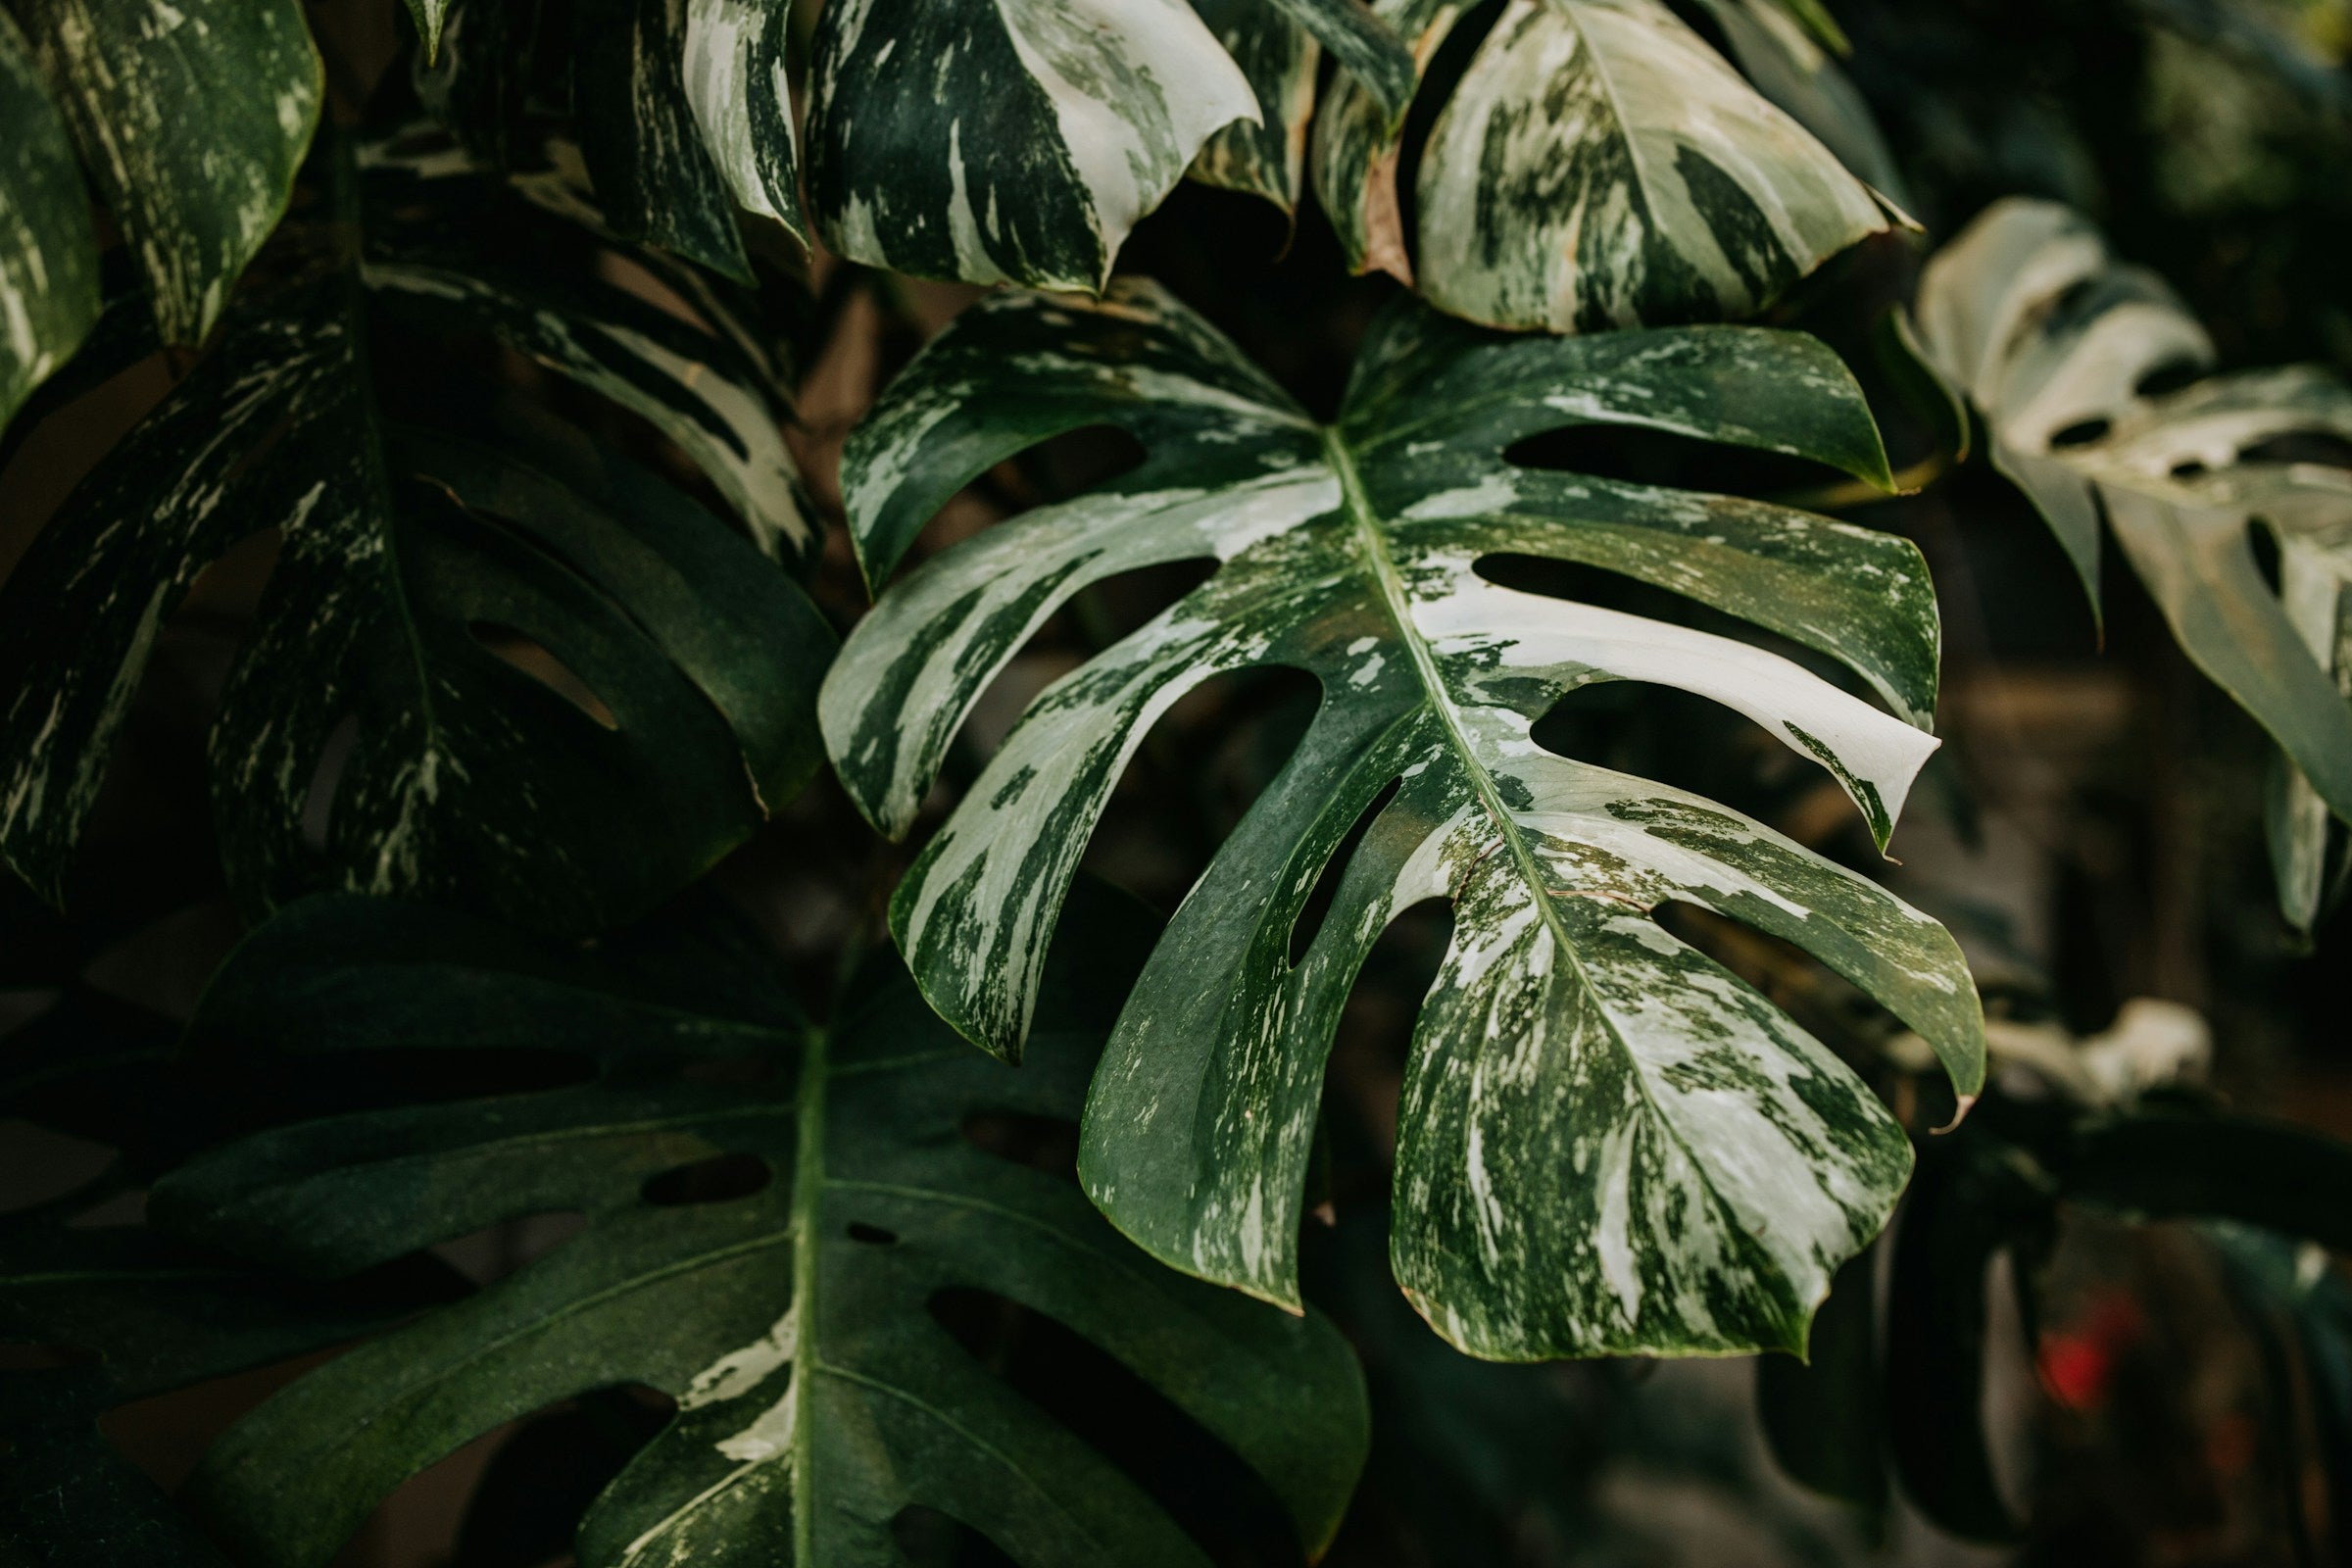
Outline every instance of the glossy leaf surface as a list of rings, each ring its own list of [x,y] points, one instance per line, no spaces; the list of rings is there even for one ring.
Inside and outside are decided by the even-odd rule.
[[[1157,714],[1210,675],[1263,663],[1307,669],[1325,693],[1316,722],[1184,903],[1121,1020],[1091,1098],[1083,1166],[1096,1200],[1152,1252],[1200,1275],[1294,1304],[1296,1230],[1326,1050],[1354,973],[1394,913],[1427,897],[1453,903],[1453,945],[1422,1012],[1403,1099],[1393,1247],[1399,1280],[1444,1334],[1480,1354],[1514,1357],[1795,1345],[1834,1269],[1882,1224],[1909,1165],[1907,1143],[1862,1084],[1777,1009],[1649,917],[1666,901],[1696,903],[1803,946],[1915,1025],[1972,1094],[1983,1072],[1976,996],[1950,937],[1869,882],[1701,798],[1543,751],[1530,728],[1565,692],[1610,678],[1673,684],[1740,710],[1841,781],[1883,844],[1931,740],[1937,628],[1924,566],[1904,541],[1760,503],[1520,467],[1502,454],[1527,436],[1587,423],[1628,424],[1817,460],[1885,482],[1884,455],[1857,389],[1829,351],[1798,335],[1728,328],[1511,341],[1400,301],[1372,330],[1337,424],[1321,428],[1201,320],[1153,285],[1127,282],[1097,308],[1009,295],[972,309],[911,365],[848,448],[846,496],[868,576],[885,578],[924,520],[977,471],[1054,433],[1086,425],[1124,426],[1150,454],[1140,467],[1070,502],[1033,511],[927,563],[888,592],[847,644],[820,704],[827,742],[850,793],[885,832],[905,834],[973,699],[1042,621],[1085,584],[1159,561],[1216,560],[1208,581],[1038,698],[898,888],[892,925],[927,997],[965,1035],[1005,1056],[1019,1051],[1062,896],[1112,783]],[[1687,595],[1845,662],[1895,715],[1748,643],[1490,583],[1475,564],[1502,551],[1592,564]],[[1291,963],[1292,926],[1344,837],[1390,789],[1302,960]]]
[[[234,1428],[204,1463],[192,1491],[213,1528],[254,1564],[319,1564],[402,1479],[480,1434],[558,1399],[617,1384],[647,1384],[676,1397],[676,1414],[605,1492],[579,1527],[583,1565],[895,1564],[892,1523],[910,1504],[950,1514],[1032,1568],[1206,1564],[1200,1549],[1112,1463],[994,1376],[929,1310],[942,1291],[982,1290],[1058,1321],[1122,1362],[1258,1471],[1288,1506],[1302,1548],[1316,1552],[1337,1528],[1367,1440],[1354,1359],[1335,1331],[1165,1271],[1110,1231],[1072,1181],[988,1152],[966,1131],[978,1118],[1074,1118],[1106,1021],[1149,937],[1150,921],[1105,896],[1049,986],[1038,1049],[1019,1071],[973,1053],[930,1013],[886,954],[850,985],[821,1030],[800,1015],[752,933],[715,912],[607,941],[592,955],[536,944],[420,907],[333,899],[296,906],[246,945],[212,990],[198,1029],[263,1054],[501,1049],[589,1058],[595,1076],[570,1088],[344,1117],[270,1133],[194,1163],[158,1190],[159,1213],[246,1253],[330,1277],[510,1218],[561,1208],[585,1215],[585,1231],[473,1297],[354,1349],[284,1391]],[[697,1200],[689,1181],[720,1160],[756,1173]]]

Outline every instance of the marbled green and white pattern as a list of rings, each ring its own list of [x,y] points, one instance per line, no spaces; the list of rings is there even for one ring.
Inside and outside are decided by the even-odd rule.
[[[724,44],[710,24],[711,6],[692,0],[574,0],[572,74],[581,150],[601,207],[617,234],[664,247],[736,279],[752,276],[733,216],[736,202],[764,190],[747,126],[740,130],[731,117],[742,115],[772,130],[772,121],[749,94],[772,90],[740,62],[731,80],[708,52]],[[713,109],[721,92],[739,95],[713,131]]]
[[[1826,348],[1797,335],[1730,327],[1510,341],[1401,301],[1374,326],[1336,426],[1320,427],[1200,320],[1151,284],[1123,282],[1099,306],[1005,295],[970,310],[911,365],[849,446],[844,471],[854,533],[871,580],[887,578],[920,523],[977,471],[1053,434],[1090,424],[1126,427],[1149,454],[1141,466],[1074,501],[1031,511],[925,563],[888,591],[847,643],[819,703],[828,744],[849,792],[885,832],[906,832],[971,703],[1041,621],[1085,584],[1156,561],[1216,560],[1210,579],[1036,699],[897,890],[892,926],[927,998],[971,1040],[1010,1056],[1028,1034],[1041,958],[1088,836],[1128,756],[1169,703],[1216,672],[1276,663],[1307,669],[1325,692],[1315,723],[1185,901],[1122,1017],[1091,1095],[1081,1164],[1092,1194],[1120,1228],[1176,1266],[1295,1307],[1297,1227],[1326,1051],[1355,970],[1396,911],[1426,897],[1451,900],[1455,935],[1418,1027],[1401,1121],[1394,1245],[1398,1278],[1443,1333],[1480,1355],[1514,1357],[1795,1345],[1834,1269],[1883,1224],[1909,1166],[1906,1141],[1864,1087],[1788,1018],[1649,918],[1664,901],[1693,902],[1799,944],[1935,1042],[1965,1096],[1983,1075],[1977,999],[1951,938],[1873,884],[1704,800],[1544,752],[1529,728],[1566,691],[1611,678],[1675,685],[1741,710],[1840,780],[1883,845],[1931,739],[1938,628],[1923,563],[1905,541],[1761,503],[1514,466],[1502,453],[1527,436],[1586,422],[1632,424],[1813,459],[1884,484],[1885,460],[1858,389]],[[1679,592],[1836,658],[1878,691],[1893,714],[1748,643],[1490,584],[1473,567],[1499,551],[1585,563]],[[1349,827],[1393,784],[1302,961],[1290,962],[1292,925]]]
[[[160,330],[168,341],[192,344],[202,338],[224,307],[228,291],[282,216],[319,114],[322,71],[297,0],[20,0],[15,10],[66,117],[84,165],[146,272]]]
[[[204,1462],[189,1494],[214,1535],[258,1568],[316,1568],[406,1478],[466,1443],[551,1403],[636,1382],[675,1396],[676,1412],[590,1505],[576,1539],[583,1568],[879,1568],[902,1563],[892,1525],[912,1504],[965,1523],[1025,1568],[1209,1568],[1204,1551],[1106,1455],[1024,1397],[931,1315],[941,1292],[985,1291],[1052,1320],[1130,1369],[1264,1479],[1311,1559],[1337,1530],[1368,1445],[1366,1394],[1346,1341],[1325,1319],[1293,1317],[1163,1269],[1116,1234],[1070,1181],[985,1151],[965,1130],[979,1116],[1074,1120],[1109,1015],[1064,997],[1114,998],[1150,938],[1149,919],[1102,900],[1047,1001],[1053,1023],[1019,1071],[971,1052],[933,1016],[885,952],[846,988],[820,1031],[793,1006],[758,933],[715,918],[615,936],[591,956],[416,906],[325,899],[294,907],[248,943],[208,995],[203,1037],[257,1052],[290,1042],[301,1054],[448,1047],[590,1058],[599,1077],[576,1087],[338,1117],[271,1131],[183,1168],[155,1201],[180,1225],[271,1262],[333,1278],[509,1218],[564,1208],[585,1216],[582,1233],[494,1285],[337,1356],[246,1416]],[[769,1179],[751,1192],[666,1206],[652,1196],[663,1174],[724,1155],[760,1162]],[[738,1069],[726,1083],[697,1076],[712,1064]]]
[[[1249,81],[1258,101],[1255,121],[1237,121],[1213,134],[1193,161],[1189,176],[1205,184],[1260,196],[1289,212],[1295,210],[1300,192],[1307,134],[1314,111],[1321,48],[1311,33],[1266,0],[1192,0],[1193,5]]]
[[[1564,331],[1749,316],[1834,254],[1890,224],[1877,198],[1806,130],[1756,92],[1659,0],[1511,0],[1435,123],[1419,170],[1418,287],[1442,309],[1495,325]]]
[[[799,195],[797,136],[786,71],[787,0],[686,0],[684,88],[711,158],[739,206],[778,220],[798,238],[807,241]]]
[[[1403,227],[1397,181],[1402,132],[1401,121],[1361,84],[1341,78],[1325,93],[1313,125],[1310,156],[1315,192],[1353,272],[1385,271],[1409,284],[1414,274]],[[1432,58],[1470,7],[1465,0],[1373,0],[1374,13],[1403,40],[1418,73],[1426,71]]]
[[[1994,463],[2034,500],[2076,564],[2096,606],[2101,515],[2190,659],[2273,734],[2289,764],[2271,816],[2283,913],[2300,927],[2315,919],[2326,888],[2328,813],[2352,821],[2352,669],[2344,660],[2352,632],[2352,467],[2258,450],[2305,434],[2352,442],[2352,389],[2327,370],[2309,367],[2220,375],[2154,397],[2139,389],[2156,372],[2209,367],[2214,353],[2205,333],[2153,272],[2117,263],[2086,219],[2053,203],[2016,199],[1997,204],[1934,258],[1923,275],[1918,313],[1925,349],[1984,415]],[[2265,582],[2249,534],[2265,526],[2278,545],[2279,589]]]
[[[255,623],[229,671],[210,744],[217,820],[231,886],[255,908],[323,884],[375,892],[425,892],[553,926],[592,929],[668,895],[747,833],[816,765],[812,691],[833,638],[784,569],[809,538],[776,427],[782,410],[725,342],[613,286],[581,279],[606,247],[462,170],[429,178],[375,158],[340,218],[361,248],[346,264],[324,260],[236,303],[218,346],[71,496],[9,579],[0,610],[0,653],[19,679],[0,705],[0,853],[34,888],[56,899],[160,628],[199,572],[241,538],[274,528],[283,541]],[[430,410],[389,415],[368,368],[368,312],[392,330],[487,338],[637,414],[678,445],[745,514],[742,530],[518,393],[453,375]],[[520,634],[552,655],[604,704],[595,717],[501,661],[475,634],[483,626]],[[304,825],[316,778],[343,720],[358,721],[319,848]]]
[[[1317,43],[1400,117],[1411,74],[1401,46],[1354,0],[931,0],[919,7],[834,0],[819,15],[809,88],[808,177],[813,222],[829,246],[850,259],[919,275],[1099,291],[1127,233],[1193,167],[1207,179],[1290,202]],[[1223,29],[1244,58],[1239,65],[1212,28]]]
[[[814,222],[828,245],[849,259],[919,275],[1090,290],[1101,287],[1129,229],[1170,191],[1213,132],[1260,113],[1251,86],[1186,0],[939,0],[914,8],[868,0],[833,0],[820,14],[810,87],[809,180]]]
[[[0,124],[8,127],[7,143],[0,146],[0,432],[33,390],[70,358],[95,323],[99,313],[98,251],[90,208],[65,125],[16,24],[0,10]]]

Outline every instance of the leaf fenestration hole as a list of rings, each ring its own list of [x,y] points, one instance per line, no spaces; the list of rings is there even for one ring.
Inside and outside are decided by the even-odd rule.
[[[2246,528],[2246,538],[2255,568],[2271,593],[2278,594],[2281,588],[2281,565],[2278,539],[2269,527],[2257,522],[2250,522]]]
[[[1299,1561],[1288,1515],[1269,1485],[1226,1446],[1119,1358],[1056,1320],[993,1292],[957,1287],[936,1292],[926,1305],[935,1321],[1016,1393],[1120,1468],[1203,1548],[1209,1562],[1291,1563]]]
[[[1303,960],[1323,927],[1347,870],[1371,827],[1401,788],[1401,778],[1394,778],[1384,785],[1366,806],[1328,858],[1293,924],[1289,949],[1290,964],[1295,970]]]
[[[846,1234],[850,1240],[863,1245],[883,1247],[897,1245],[901,1239],[896,1232],[861,1221],[853,1221],[846,1228]]]
[[[677,1069],[680,1076],[690,1081],[726,1086],[747,1087],[775,1081],[778,1075],[777,1064],[767,1057],[737,1055],[685,1062]]]
[[[989,1108],[966,1116],[961,1129],[966,1140],[976,1148],[996,1157],[1076,1183],[1080,1129],[1074,1119]]]
[[[2239,452],[2238,460],[2245,463],[2313,465],[2352,469],[2352,440],[2331,431],[2309,430],[2287,432],[2251,445]]]
[[[2144,398],[2158,397],[2184,387],[2199,378],[2203,368],[2191,359],[2173,359],[2161,363],[2142,374],[2134,383],[2134,394]]]
[[[1758,498],[1816,489],[1848,479],[1840,470],[1801,458],[1640,426],[1604,423],[1572,424],[1524,438],[1505,449],[1504,460],[1518,466],[1628,483]]]
[[[313,850],[323,850],[328,842],[333,804],[356,747],[360,723],[356,714],[345,714],[332,728],[320,748],[301,810],[300,827],[303,842]]]
[[[478,644],[501,661],[563,697],[603,728],[616,731],[619,721],[594,690],[549,650],[518,630],[492,622],[470,622],[467,628]]]
[[[912,1568],[1018,1568],[1018,1564],[982,1532],[939,1510],[920,1504],[908,1504],[893,1517],[890,1528],[895,1544]]]
[[[2048,445],[2055,450],[2091,444],[2106,436],[2112,427],[2112,421],[2104,416],[2069,424],[2050,435]]]
[[[478,1286],[486,1286],[508,1276],[574,1238],[586,1229],[586,1216],[578,1210],[553,1210],[495,1221],[474,1231],[434,1245],[429,1250]]]
[[[659,1173],[646,1181],[641,1188],[642,1200],[657,1206],[685,1206],[729,1201],[754,1195],[768,1186],[774,1175],[767,1161],[754,1154],[730,1152]]]

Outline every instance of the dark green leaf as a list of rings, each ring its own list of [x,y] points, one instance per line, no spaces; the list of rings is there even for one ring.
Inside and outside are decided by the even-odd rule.
[[[1886,1408],[1897,1476],[1909,1500],[1938,1528],[1965,1539],[1994,1543],[2013,1539],[2018,1527],[1996,1480],[1986,1445],[1983,1416],[1988,1268],[1996,1254],[2008,1251],[2016,1268],[2030,1265],[2019,1252],[2043,1241],[2049,1225],[2050,1197],[2004,1147],[1965,1136],[1952,1144],[1931,1144],[1923,1153],[1897,1231],[1887,1315]]]
[[[322,885],[440,894],[567,929],[612,922],[674,891],[749,832],[816,763],[809,688],[830,653],[830,629],[780,566],[808,546],[770,369],[735,342],[595,278],[608,248],[590,231],[541,213],[469,173],[416,174],[378,146],[351,212],[363,252],[319,257],[239,305],[220,346],[72,497],[10,579],[0,663],[10,674],[0,793],[0,851],[35,886],[55,897],[158,629],[197,573],[240,538],[274,527],[284,539],[267,595],[224,691],[211,741],[218,821],[232,881],[257,906]],[[522,398],[449,366],[425,395],[391,396],[369,347],[376,332],[449,344],[488,338],[639,416],[683,449],[747,523],[753,543],[616,449]],[[346,717],[358,722],[318,851],[303,825],[330,742]],[[510,663],[493,643],[521,637],[520,654],[573,693]]]
[[[294,176],[318,122],[321,96],[320,63],[295,0],[20,0],[16,8],[97,188],[144,266],[162,334],[171,342],[193,343],[203,338],[225,306],[230,288],[286,210]]]
[[[0,125],[7,126],[7,144],[0,148],[0,430],[5,430],[31,392],[73,355],[98,319],[100,306],[98,249],[90,210],[66,128],[15,22],[0,10]]]
[[[473,1298],[340,1356],[248,1416],[208,1458],[192,1489],[213,1528],[254,1564],[319,1563],[399,1481],[471,1438],[555,1400],[620,1383],[647,1383],[678,1397],[678,1415],[605,1492],[580,1528],[583,1564],[887,1564],[893,1520],[910,1503],[946,1511],[1032,1565],[1205,1564],[1198,1548],[1118,1470],[998,1381],[935,1322],[926,1305],[948,1288],[983,1289],[1057,1320],[1125,1363],[1265,1476],[1291,1510],[1303,1548],[1318,1550],[1336,1527],[1364,1450],[1363,1395],[1347,1346],[1320,1318],[1295,1318],[1161,1269],[1110,1231],[1072,1183],[982,1151],[965,1131],[978,1115],[1074,1117],[1108,1010],[1087,995],[1121,992],[1150,929],[1108,900],[1095,908],[1048,995],[1049,1031],[1018,1072],[972,1052],[937,1022],[887,957],[853,984],[822,1030],[803,1021],[747,933],[658,928],[579,956],[416,907],[337,899],[295,906],[249,942],[215,985],[197,1027],[264,1051],[361,1053],[386,1046],[543,1051],[590,1057],[598,1076],[574,1088],[346,1117],[269,1134],[198,1162],[157,1190],[156,1211],[247,1252],[331,1275],[520,1215],[562,1208],[586,1215],[586,1232]],[[659,1201],[670,1174],[724,1156],[765,1172],[763,1186],[705,1201]]]
[[[1874,1251],[1865,1250],[1838,1269],[1829,1296],[1813,1318],[1804,1360],[1782,1354],[1765,1354],[1757,1362],[1757,1405],[1773,1454],[1784,1471],[1808,1488],[1878,1516],[1888,1494],[1881,1433],[1883,1398],[1879,1360]]]

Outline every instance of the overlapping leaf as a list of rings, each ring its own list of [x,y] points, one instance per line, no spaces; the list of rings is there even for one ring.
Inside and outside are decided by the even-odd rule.
[[[19,0],[16,9],[96,187],[144,267],[161,331],[170,342],[193,343],[204,336],[227,303],[228,291],[285,212],[293,181],[318,121],[321,95],[320,65],[297,0]]]
[[[2325,895],[2329,815],[2352,820],[2352,388],[2316,367],[2237,372],[2156,395],[2142,389],[2167,372],[2207,368],[2214,355],[2206,335],[2155,274],[2114,261],[2097,231],[2076,213],[2043,201],[1998,203],[1935,258],[1923,277],[1918,312],[1926,350],[1984,415],[1992,460],[2039,508],[2096,603],[2101,516],[2191,660],[2272,733],[2291,766],[2271,818],[2282,911],[2299,926],[2311,923]],[[2251,536],[2260,525],[2278,545],[2278,589],[2266,582]]]
[[[1017,1072],[970,1051],[932,1016],[886,954],[852,985],[821,1030],[802,1018],[751,935],[717,919],[612,939],[591,958],[415,906],[343,899],[298,905],[248,943],[214,986],[196,1028],[252,1055],[501,1050],[588,1057],[596,1076],[571,1088],[349,1116],[270,1133],[198,1161],[158,1187],[156,1212],[249,1253],[331,1277],[509,1218],[559,1208],[585,1214],[585,1232],[474,1297],[355,1349],[263,1404],[214,1449],[190,1489],[210,1527],[250,1564],[320,1564],[399,1481],[466,1442],[552,1401],[619,1383],[649,1384],[677,1397],[677,1415],[600,1496],[579,1529],[583,1565],[878,1564],[901,1561],[890,1531],[903,1509],[922,1505],[968,1524],[1031,1568],[1206,1564],[1200,1549],[1115,1466],[991,1375],[927,1309],[949,1289],[989,1291],[1059,1321],[1131,1367],[1268,1480],[1311,1554],[1335,1530],[1365,1447],[1363,1390],[1346,1343],[1320,1318],[1298,1319],[1163,1270],[1113,1233],[1069,1181],[985,1152],[966,1133],[976,1117],[1075,1117],[1105,1021],[1149,938],[1149,923],[1105,896],[1050,987],[1033,1059]],[[757,1163],[765,1184],[684,1205],[662,1198],[672,1177],[722,1158]]]
[[[820,14],[810,79],[809,177],[814,222],[830,247],[851,259],[913,274],[1093,290],[1102,285],[1128,230],[1165,196],[1221,129],[1238,128],[1211,148],[1202,172],[1221,182],[1288,197],[1299,95],[1311,92],[1314,58],[1306,34],[1331,51],[1389,127],[1399,118],[1410,84],[1410,62],[1356,0],[1267,0],[1195,8],[1180,0],[943,0],[918,8],[837,0]],[[1249,70],[1222,46],[1210,24],[1223,27]]]
[[[232,881],[262,905],[321,884],[440,894],[561,927],[606,924],[667,895],[748,833],[815,764],[810,692],[832,635],[784,569],[810,542],[778,426],[782,396],[752,333],[720,330],[728,301],[681,272],[712,330],[597,278],[596,268],[619,257],[591,230],[504,194],[446,150],[374,146],[339,184],[333,217],[289,244],[283,277],[240,300],[220,345],[76,491],[10,578],[1,623],[0,855],[53,896],[104,777],[109,754],[163,623],[200,571],[240,539],[274,528],[283,540],[268,592],[225,688],[211,743],[218,822]],[[750,537],[609,444],[466,366],[486,340],[644,419],[697,465]],[[386,377],[418,362],[414,352],[370,363],[378,331],[445,354],[429,387],[402,391]],[[318,848],[316,784],[344,720],[356,721]],[[586,691],[568,697],[500,657],[516,639]]]
[[[0,123],[9,127],[8,144],[0,150],[0,430],[4,430],[27,396],[75,351],[95,321],[99,311],[98,249],[89,207],[65,125],[14,21],[0,10]]]
[[[1315,186],[1355,270],[1393,271],[1446,311],[1496,325],[1563,330],[1738,318],[1752,313],[1830,256],[1896,221],[1875,194],[1806,129],[1742,80],[1659,0],[1509,0],[1436,118],[1418,165],[1416,232],[1408,238],[1396,178],[1402,147],[1396,125],[1345,83],[1328,95],[1315,126]],[[1384,0],[1377,8],[1426,64],[1470,9],[1450,0]],[[1788,18],[1739,15],[1748,30]]]
[[[1393,1254],[1404,1289],[1450,1339],[1485,1355],[1530,1356],[1796,1344],[1835,1267],[1882,1224],[1909,1165],[1905,1140],[1858,1080],[1776,1008],[1649,918],[1668,900],[1697,903],[1801,945],[1916,1025],[1970,1094],[1982,1075],[1981,1022],[1965,967],[1946,933],[1865,880],[1701,798],[1544,753],[1529,730],[1564,692],[1607,678],[1668,683],[1726,703],[1838,775],[1883,844],[1930,740],[1938,628],[1922,562],[1906,542],[1766,504],[1523,468],[1502,456],[1515,441],[1585,422],[1632,424],[1813,459],[1885,482],[1885,460],[1859,392],[1829,351],[1799,335],[1729,327],[1511,342],[1402,302],[1374,328],[1337,425],[1321,428],[1211,329],[1152,285],[1125,282],[1094,308],[1011,295],[974,307],[911,365],[849,446],[844,483],[868,576],[886,578],[922,522],[974,473],[1041,439],[1085,424],[1126,427],[1150,453],[1141,467],[1074,501],[1032,512],[927,563],[887,594],[846,646],[820,704],[827,741],[850,793],[885,832],[905,834],[973,699],[1043,618],[1087,583],[1152,563],[1208,557],[1222,564],[1208,582],[1037,699],[895,894],[892,924],[924,994],[960,1031],[1004,1055],[1018,1052],[1064,890],[1114,779],[1152,719],[1200,680],[1245,665],[1291,664],[1319,678],[1325,698],[1314,725],[1187,899],[1121,1019],[1090,1101],[1083,1166],[1097,1202],[1152,1252],[1202,1276],[1295,1304],[1295,1232],[1326,1050],[1354,972],[1395,911],[1430,896],[1452,901],[1456,930],[1416,1037],[1401,1111]],[[1747,643],[1491,584],[1474,567],[1495,551],[1587,563],[1687,595],[1841,660],[1896,710],[1893,716]],[[1300,962],[1290,961],[1293,926],[1338,845],[1390,788]]]

